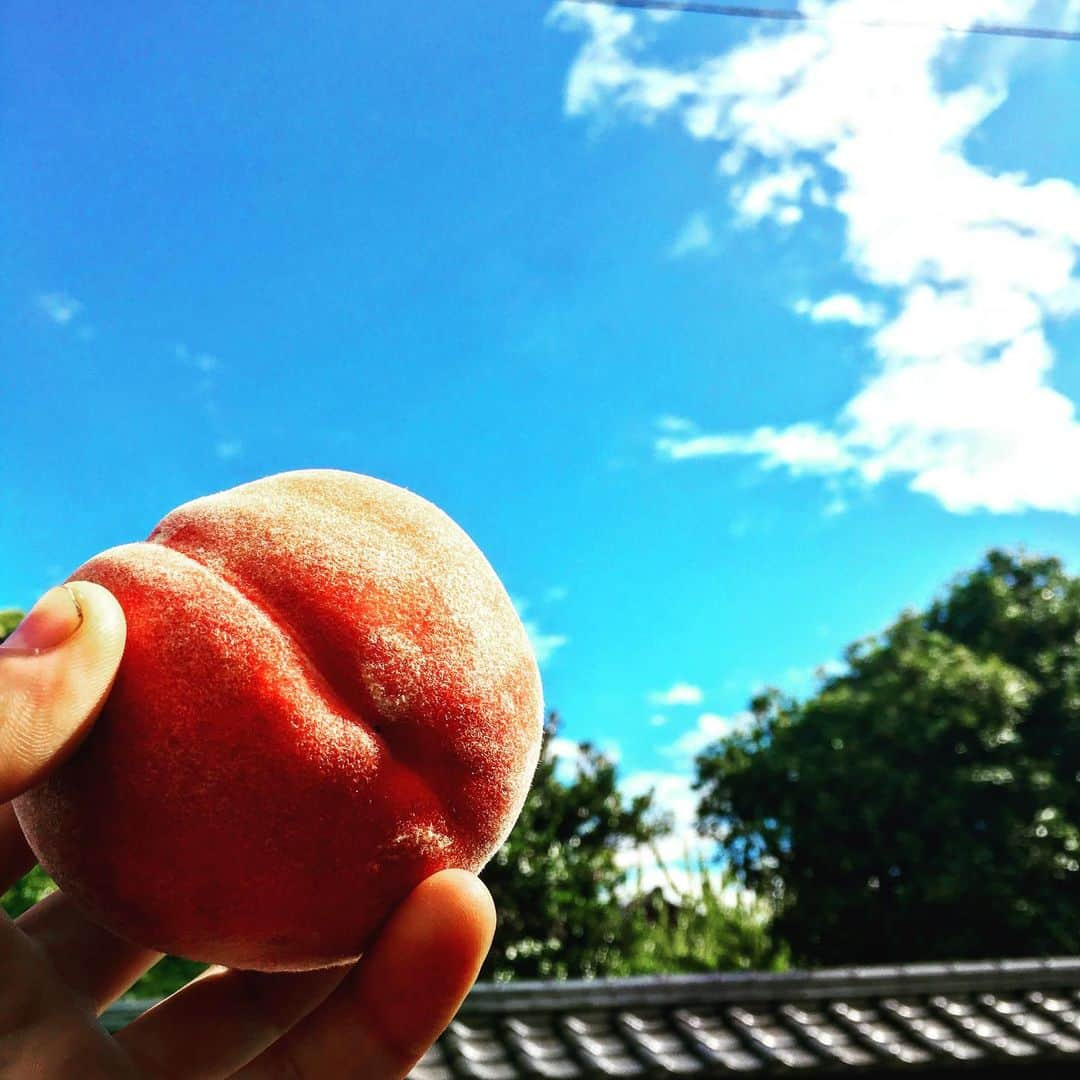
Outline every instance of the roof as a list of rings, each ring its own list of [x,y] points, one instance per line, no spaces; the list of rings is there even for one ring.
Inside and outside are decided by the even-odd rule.
[[[1069,1074],[1080,1065],[1080,958],[831,969],[780,973],[746,973],[555,982],[519,982],[477,985],[448,1030],[414,1070],[414,1080],[514,1080],[538,1077],[552,1078],[714,1076],[839,1073],[856,1076],[898,1072],[925,1075],[969,1069],[984,1077],[1005,1066],[1020,1065],[1023,1076]],[[129,1002],[128,1015],[141,1006]]]

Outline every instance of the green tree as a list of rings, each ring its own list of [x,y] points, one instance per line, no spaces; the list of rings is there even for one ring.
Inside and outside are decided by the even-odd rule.
[[[627,944],[606,975],[633,975],[679,973],[704,973],[713,971],[784,969],[788,963],[787,950],[774,941],[769,928],[771,909],[767,903],[740,890],[729,871],[711,874],[704,858],[685,859],[691,881],[680,885],[656,851],[656,861],[664,876],[666,888],[638,889],[625,909]]]
[[[16,918],[39,901],[55,890],[55,884],[46,872],[39,866],[35,866],[0,896],[0,906],[12,918]]]
[[[521,816],[510,837],[481,875],[493,893],[499,918],[495,941],[481,977],[501,979],[588,977],[775,967],[785,965],[785,953],[774,946],[768,930],[769,906],[747,896],[732,897],[728,882],[687,857],[686,864],[697,880],[680,885],[661,859],[654,842],[669,833],[670,821],[658,811],[651,793],[628,799],[619,793],[615,763],[588,743],[574,744],[555,740],[557,717],[549,716],[540,764]],[[618,852],[643,845],[651,846],[667,887],[645,891],[639,875],[633,876],[619,864]]]
[[[2,643],[11,633],[22,619],[22,612],[15,609],[0,609],[0,643]]]
[[[1080,582],[1066,575],[1059,561],[994,551],[925,612],[904,614],[884,634],[855,643],[846,653],[847,671],[828,680],[803,704],[772,691],[752,702],[753,724],[705,751],[697,761],[701,826],[714,837],[742,882],[772,900],[777,912],[773,928],[801,963],[841,963],[1070,953],[1080,949],[1080,805]]]
[[[665,832],[668,823],[657,813],[651,794],[625,799],[618,791],[615,763],[586,742],[577,746],[575,763],[555,752],[556,716],[549,716],[540,763],[523,811],[509,838],[481,875],[493,894],[499,918],[495,941],[481,976],[486,978],[535,977],[587,977],[611,971],[625,945],[626,923],[617,894],[628,880],[616,857],[619,848],[647,843]]]

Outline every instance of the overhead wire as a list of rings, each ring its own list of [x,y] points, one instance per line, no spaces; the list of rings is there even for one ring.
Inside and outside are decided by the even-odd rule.
[[[803,12],[797,9],[758,7],[712,3],[705,0],[569,0],[569,2],[635,10],[649,10],[804,23],[815,23],[827,21],[823,16]],[[980,35],[1080,42],[1080,32],[1048,27],[974,22],[966,26],[900,19],[844,19],[832,17],[835,22],[875,29],[929,29],[945,33],[961,35]]]

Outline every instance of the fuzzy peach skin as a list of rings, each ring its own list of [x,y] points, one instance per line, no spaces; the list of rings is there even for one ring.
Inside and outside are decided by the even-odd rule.
[[[94,557],[71,576],[105,585],[120,600],[128,622],[127,646],[114,688],[89,738],[53,778],[16,801],[16,814],[38,858],[72,900],[108,929],[136,943],[195,959],[263,971],[309,969],[356,958],[390,910],[422,879],[446,867],[478,871],[501,844],[518,816],[536,765],[542,732],[542,685],[525,631],[498,577],[470,539],[442,512],[415,494],[375,479],[340,471],[314,470],[276,475],[188,503],[166,516],[145,542],[117,547]]]

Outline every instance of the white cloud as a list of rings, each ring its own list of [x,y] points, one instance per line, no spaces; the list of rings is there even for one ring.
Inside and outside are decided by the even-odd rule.
[[[656,805],[661,810],[669,814],[673,825],[673,834],[681,845],[696,840],[696,815],[700,794],[692,790],[693,776],[690,772],[643,770],[628,774],[619,782],[620,792],[632,798],[653,791]]]
[[[174,347],[174,354],[179,361],[207,375],[217,370],[221,364],[219,358],[213,354],[206,352],[191,350],[185,343],[177,343]]]
[[[584,760],[580,748],[580,744],[573,740],[559,736],[550,739],[546,745],[549,756],[553,757],[557,756],[574,761]]]
[[[565,102],[566,111],[571,115],[581,115],[601,107],[614,97],[610,103],[632,108],[645,119],[672,106],[689,87],[680,76],[661,67],[647,68],[636,64],[624,51],[627,46],[636,47],[635,15],[607,6],[558,2],[551,10],[549,20],[555,25],[570,29],[584,29],[590,35],[568,77]],[[624,90],[632,82],[634,88],[628,95]]]
[[[563,783],[571,783],[588,760],[581,744],[571,739],[561,736],[557,736],[548,740],[545,747],[545,754],[548,761],[556,759],[555,776]],[[616,765],[622,760],[622,749],[617,741],[609,739],[593,746],[611,762]]]
[[[673,242],[668,252],[669,258],[678,259],[693,254],[707,253],[712,249],[714,240],[712,229],[705,214],[699,211],[691,215],[683,225]]]
[[[554,585],[547,588],[543,595],[544,601],[548,603],[557,603],[566,599],[569,594],[569,589],[563,585]]]
[[[245,451],[245,444],[230,428],[223,416],[224,411],[218,398],[218,384],[222,371],[222,364],[217,356],[209,352],[192,348],[183,342],[175,342],[172,347],[173,355],[177,361],[192,372],[194,388],[212,440],[213,453],[220,462],[230,462],[242,456]]]
[[[538,665],[542,668],[548,663],[558,650],[565,646],[570,641],[566,635],[548,633],[542,630],[539,624],[535,619],[528,616],[529,603],[526,599],[514,597],[513,602],[525,629],[537,660]]]
[[[51,321],[60,326],[66,326],[84,311],[84,306],[80,301],[63,292],[52,292],[40,294],[35,298],[39,308]]]
[[[524,620],[524,625],[537,660],[539,666],[544,667],[559,649],[566,645],[570,639],[566,636],[559,634],[549,634],[541,632],[536,622],[531,620]]]
[[[831,659],[820,664],[804,667],[791,667],[786,670],[780,680],[780,688],[789,693],[800,697],[814,693],[823,681],[846,673],[849,669],[843,661]]]
[[[788,164],[771,173],[760,177],[744,185],[736,185],[734,201],[736,209],[743,220],[749,223],[755,223],[765,218],[771,218],[783,224],[791,224],[799,220],[802,214],[798,204],[803,190],[813,177],[813,172],[808,165]],[[790,210],[796,210],[796,215],[792,217]]]
[[[696,809],[701,795],[692,789],[693,777],[689,772],[673,772],[644,770],[630,774],[620,782],[620,791],[631,798],[652,791],[658,808],[669,814],[673,827],[671,833],[660,838],[655,844],[624,848],[616,855],[619,865],[628,871],[629,879],[623,889],[626,899],[640,889],[647,892],[659,886],[672,901],[700,890],[699,860],[712,865],[715,843],[701,838],[696,831]],[[720,870],[713,865],[708,872],[715,884],[722,885]]]
[[[220,460],[225,461],[233,460],[241,455],[243,451],[243,444],[240,440],[234,439],[219,440],[215,446],[215,454]]]
[[[569,638],[565,635],[541,633],[535,622],[526,620],[524,625],[536,657],[537,663],[541,668],[545,667],[557,651],[569,642]]]
[[[656,427],[660,430],[672,433],[684,433],[695,430],[696,424],[691,420],[686,418],[668,414],[660,417],[656,420]]]
[[[817,676],[823,679],[832,678],[844,674],[850,669],[846,662],[836,659],[830,659],[819,665],[816,669]]]
[[[689,768],[694,757],[717,740],[733,733],[745,727],[752,722],[752,714],[743,712],[730,717],[710,712],[705,712],[698,716],[695,726],[685,731],[669,745],[662,747],[660,752],[666,756],[677,760]]]
[[[555,772],[556,778],[564,783],[571,783],[586,759],[578,742],[560,736],[556,736],[547,742],[545,752],[547,756],[547,760],[556,759]]]
[[[864,301],[851,293],[835,293],[815,303],[807,299],[802,299],[795,304],[795,311],[806,316],[815,323],[830,322],[843,322],[861,328],[876,327],[884,320],[884,310],[881,305]]]
[[[784,467],[795,474],[806,473],[825,474],[846,472],[854,466],[855,459],[843,440],[835,434],[816,425],[802,423],[780,429],[762,427],[748,434],[699,435],[681,439],[669,437],[657,438],[655,445],[660,454],[672,460],[724,455],[744,455],[761,457],[763,467],[770,469]]]
[[[651,704],[663,706],[677,706],[698,705],[703,701],[704,695],[700,687],[684,682],[675,682],[671,687],[663,691],[655,691],[648,694],[648,699]]]
[[[729,185],[736,220],[794,226],[806,211],[835,213],[843,221],[847,267],[868,293],[895,297],[893,317],[855,291],[833,294],[803,311],[817,322],[840,320],[877,331],[870,340],[873,363],[850,400],[833,419],[732,433],[664,433],[656,452],[673,461],[705,456],[750,455],[767,468],[873,485],[895,476],[952,511],[1045,509],[1080,513],[1080,471],[1066,466],[1080,455],[1080,427],[1073,402],[1050,384],[1055,358],[1047,337],[1048,322],[1080,314],[1080,184],[992,170],[965,156],[967,139],[1008,99],[1007,74],[1019,52],[1000,53],[977,73],[956,37],[928,27],[887,34],[854,25],[893,14],[893,0],[838,0],[819,7],[821,21],[757,35],[725,53],[683,65],[649,59],[650,42],[661,29],[627,13],[560,3],[551,13],[555,24],[587,35],[567,79],[566,112],[571,115],[626,116],[647,125],[669,116],[692,138],[718,144],[719,174]],[[949,22],[1022,21],[1035,9],[1034,0],[954,0]],[[940,16],[937,0],[909,0],[904,18],[933,24]],[[846,505],[834,487],[831,508]]]

